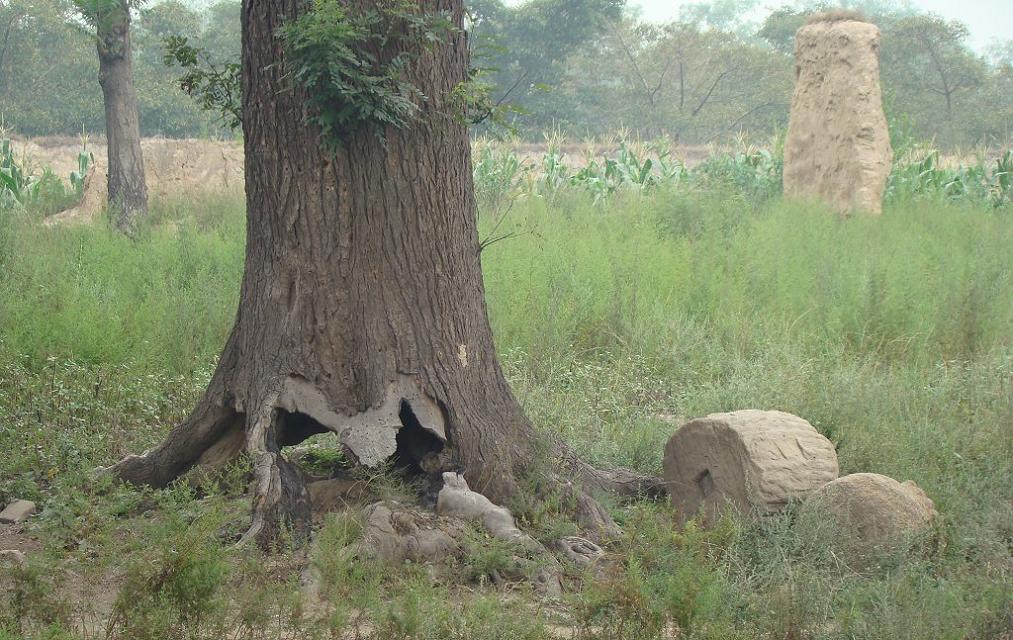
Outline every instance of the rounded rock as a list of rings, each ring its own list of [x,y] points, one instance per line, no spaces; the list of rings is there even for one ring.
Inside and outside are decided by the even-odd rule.
[[[807,511],[818,509],[819,517],[829,517],[835,540],[854,560],[876,552],[888,552],[899,548],[914,537],[927,530],[937,515],[933,502],[924,491],[911,481],[901,482],[887,476],[871,473],[858,473],[845,476],[827,484],[811,496],[805,507]]]

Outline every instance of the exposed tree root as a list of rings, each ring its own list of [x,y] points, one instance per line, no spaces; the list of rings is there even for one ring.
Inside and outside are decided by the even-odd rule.
[[[305,539],[310,529],[312,506],[302,471],[283,456],[280,447],[295,444],[316,433],[332,430],[356,458],[374,464],[390,460],[431,477],[438,489],[442,473],[459,469],[456,451],[446,445],[448,429],[442,411],[406,377],[393,384],[381,406],[356,416],[342,416],[331,410],[323,394],[303,379],[289,378],[252,413],[241,413],[224,401],[226,393],[208,394],[186,421],[173,430],[161,444],[139,456],[128,456],[108,470],[133,484],[163,487],[194,468],[207,472],[222,468],[245,451],[253,462],[253,516],[251,526],[242,538],[243,543],[255,542],[268,549],[285,531],[296,544]],[[583,461],[561,442],[554,446],[556,470],[546,472],[537,492],[542,496],[561,495],[581,528],[595,541],[615,540],[622,532],[594,494],[610,494],[622,500],[657,497],[665,491],[661,479],[621,470],[598,470]],[[470,476],[480,478],[479,491],[501,504],[520,491],[513,474],[531,464],[531,459],[514,459],[512,465],[498,458],[489,463],[472,464]],[[531,443],[525,443],[517,450],[523,452]]]
[[[243,449],[244,438],[242,438],[244,417],[229,407],[218,405],[205,401],[200,404],[186,421],[179,428],[172,430],[163,442],[139,455],[129,455],[107,470],[131,484],[151,486],[157,488],[164,487],[198,464],[214,467],[221,466]]]
[[[266,548],[273,544],[286,529],[298,544],[308,537],[311,523],[311,505],[303,477],[296,466],[289,462],[281,455],[278,443],[282,434],[278,433],[280,425],[278,409],[268,405],[262,409],[256,421],[247,430],[247,450],[254,462],[253,515],[251,526],[241,540],[241,544],[253,541]]]
[[[577,461],[580,472],[579,476],[585,486],[594,487],[603,492],[612,494],[624,500],[649,499],[658,499],[668,494],[663,478],[639,474],[623,469],[612,469],[604,470],[595,468],[582,461]]]

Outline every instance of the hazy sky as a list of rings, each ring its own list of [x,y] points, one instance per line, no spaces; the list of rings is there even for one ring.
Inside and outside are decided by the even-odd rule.
[[[996,40],[1006,40],[1013,39],[1013,2],[1009,0],[911,0],[911,4],[920,9],[937,13],[948,19],[959,19],[969,27],[972,46],[979,50]],[[640,6],[646,19],[661,21],[675,18],[680,5],[687,3],[682,0],[628,0],[629,6]],[[788,2],[764,2],[765,13]]]

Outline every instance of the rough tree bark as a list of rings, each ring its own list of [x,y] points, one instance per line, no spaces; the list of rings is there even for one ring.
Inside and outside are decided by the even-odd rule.
[[[116,213],[115,225],[129,235],[135,230],[137,218],[147,212],[147,190],[142,155],[137,96],[133,82],[130,34],[130,13],[127,0],[116,0],[109,11],[96,16],[97,46],[99,61],[99,82],[103,93],[107,142],[108,202]]]
[[[202,461],[224,459],[244,448],[253,458],[255,479],[254,520],[245,538],[269,543],[283,524],[302,534],[309,522],[308,496],[298,471],[281,455],[281,448],[323,431],[334,431],[360,463],[372,465],[396,455],[433,475],[459,469],[473,488],[501,505],[520,490],[518,479],[536,459],[538,437],[509,388],[496,358],[484,297],[467,128],[449,115],[443,98],[468,75],[468,49],[463,32],[424,54],[414,67],[414,82],[428,98],[421,120],[406,130],[388,129],[385,146],[369,131],[356,135],[338,152],[326,152],[315,131],[304,124],[302,96],[285,82],[275,31],[305,6],[300,0],[243,0],[243,102],[248,216],[246,262],[237,319],[207,393],[187,420],[173,430],[159,447],[117,463],[113,470],[128,481],[162,486]],[[571,492],[582,520],[593,527],[610,527],[611,519],[585,491],[613,488],[626,493],[657,489],[653,481],[625,472],[599,472],[580,462],[558,442],[541,447],[554,461],[545,485]],[[460,26],[463,17],[462,0],[421,0],[425,10],[448,12]]]

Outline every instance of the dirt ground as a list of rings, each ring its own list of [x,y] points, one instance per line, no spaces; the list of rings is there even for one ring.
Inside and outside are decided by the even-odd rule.
[[[191,139],[146,138],[141,142],[146,171],[146,179],[150,197],[156,198],[195,191],[234,191],[241,194],[243,187],[243,149],[240,142]],[[86,180],[84,198],[78,205],[51,218],[50,223],[91,220],[104,206],[106,201],[106,144],[103,138],[76,139],[63,137],[14,140],[15,152],[35,174],[47,166],[66,182],[70,173],[78,169],[78,155],[84,150],[93,157]]]

